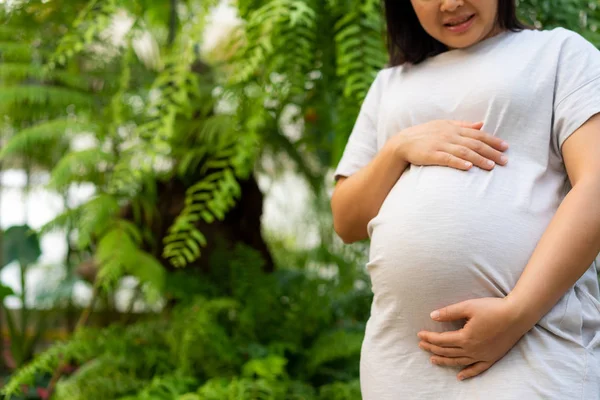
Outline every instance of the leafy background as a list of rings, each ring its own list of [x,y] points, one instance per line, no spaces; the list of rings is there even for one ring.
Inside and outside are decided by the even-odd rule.
[[[1,1],[0,50],[0,109],[2,113],[0,165],[4,177],[18,170],[24,177],[23,194],[36,211],[35,195],[40,188],[59,202],[61,212],[40,226],[2,222],[1,266],[12,266],[18,283],[2,285],[2,366],[5,398],[102,399],[359,399],[358,368],[361,342],[372,296],[364,269],[368,244],[342,245],[333,232],[328,201],[332,188],[331,171],[339,159],[363,99],[377,71],[386,65],[383,23],[379,0],[240,0],[227,4],[237,18],[224,27],[214,21],[215,10],[222,10],[219,0],[104,0]],[[572,0],[519,0],[519,14],[525,22],[545,30],[559,25],[579,32],[599,46],[600,2]],[[58,265],[39,269],[43,254],[40,240],[58,234],[66,244],[65,256]],[[276,224],[264,223],[278,193],[290,207],[279,214]],[[35,268],[47,287],[33,293],[27,282]],[[85,288],[88,298],[77,298],[77,289]],[[210,36],[218,27],[221,36]]]

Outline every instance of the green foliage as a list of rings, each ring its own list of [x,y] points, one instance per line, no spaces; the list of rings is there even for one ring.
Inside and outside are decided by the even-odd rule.
[[[96,251],[96,260],[100,266],[97,278],[99,284],[103,285],[105,289],[110,289],[124,275],[134,275],[143,283],[148,285],[148,293],[152,293],[150,300],[157,300],[158,295],[162,292],[165,281],[165,268],[154,257],[140,249],[141,235],[138,228],[130,222],[125,220],[117,220],[117,223],[112,226],[103,234]]]
[[[340,251],[328,237],[333,232],[322,228],[323,243],[311,249],[291,251],[281,236],[269,242],[279,270],[265,275],[263,261],[256,252],[244,247],[214,251],[203,273],[181,269],[167,274],[168,264],[179,267],[194,263],[211,243],[209,224],[221,221],[241,198],[240,182],[250,177],[263,154],[275,162],[274,170],[292,160],[323,201],[322,180],[341,154],[362,101],[377,71],[386,65],[381,4],[375,0],[238,0],[237,5],[243,24],[231,34],[225,64],[207,65],[198,52],[207,12],[217,1],[182,0],[170,2],[140,1],[34,0],[17,10],[0,30],[0,107],[6,116],[1,161],[45,169],[51,173],[49,188],[64,194],[73,186],[86,182],[94,187],[94,195],[84,203],[67,210],[41,229],[41,234],[56,229],[72,229],[73,248],[84,258],[90,254],[97,273],[96,290],[110,295],[123,276],[136,276],[149,303],[162,299],[167,307],[132,324],[83,329],[63,343],[55,344],[17,372],[2,391],[14,395],[41,373],[53,373],[63,362],[78,366],[77,371],[58,380],[56,399],[181,399],[287,399],[342,400],[359,399],[358,359],[371,299],[367,278],[355,270],[367,248]],[[522,0],[519,13],[538,27],[567,26],[598,44],[598,5],[574,0]],[[176,182],[186,186],[185,199],[171,226],[161,226],[160,214],[174,212],[158,202],[157,188]],[[117,13],[132,19],[133,24],[120,43],[112,42],[107,30]],[[151,63],[143,60],[135,40],[149,36],[157,51]],[[73,139],[92,138],[87,148],[71,148]],[[317,215],[321,225],[331,227],[328,211]],[[332,280],[317,275],[333,267]]]
[[[550,29],[556,27],[564,27],[578,32],[588,39],[598,47],[600,47],[600,6],[597,1],[571,0],[518,0],[519,6],[519,13],[522,19],[535,26],[546,29]]]
[[[319,398],[321,400],[336,400],[361,399],[360,384],[359,380],[354,380],[349,382],[335,382],[335,383],[323,386],[320,391]]]
[[[332,361],[343,359],[350,358],[359,353],[361,348],[364,334],[361,332],[353,332],[345,330],[340,330],[322,335],[313,345],[309,352],[310,363],[306,367],[311,371],[316,371],[321,367]]]
[[[71,89],[38,85],[26,85],[28,86],[10,87],[5,87],[0,93],[0,106],[6,107],[11,106],[27,107],[28,106],[39,106],[50,107],[54,109],[61,108],[65,108],[72,104],[78,107],[89,108],[92,104],[94,98],[84,93]]]
[[[27,265],[35,263],[41,255],[41,251],[39,238],[36,232],[26,225],[10,226],[3,234],[2,240],[3,250],[2,252],[3,258],[1,267],[15,261],[22,264]]]
[[[208,223],[224,219],[227,211],[235,205],[235,201],[241,194],[240,188],[235,171],[234,158],[246,149],[239,147],[239,141],[217,150],[214,154],[206,159],[202,166],[201,173],[205,178],[188,189],[186,194],[185,207],[169,230],[169,235],[164,238],[165,245],[164,250],[164,256],[172,259],[172,264],[176,266],[182,266],[197,259],[200,255],[200,246],[207,246],[206,238],[194,225],[201,219]]]
[[[303,85],[307,78],[306,74],[314,68],[314,48],[316,37],[315,31],[316,13],[313,7],[314,3],[308,3],[304,0],[276,0],[268,2],[250,13],[247,18],[245,37],[246,46],[235,59],[234,73],[230,79],[233,83],[248,82],[257,71],[264,70],[267,74],[284,67],[288,73],[288,79],[293,83],[302,85],[299,89],[303,91]],[[284,65],[283,54],[288,54],[293,57],[297,56],[292,65]]]
[[[128,365],[127,361],[121,358],[116,360],[112,357],[99,355],[99,357],[91,360],[81,367],[68,381],[60,383],[57,387],[55,397],[61,399],[79,400],[96,399],[112,399],[115,393],[125,393],[131,391],[138,390],[146,383],[138,380],[133,372],[128,373]]]
[[[25,62],[31,61],[32,55],[31,46],[27,43],[18,43],[7,41],[2,41],[0,44],[0,54],[4,60],[22,61]],[[10,39],[8,38],[3,38],[3,40]]]
[[[17,373],[4,389],[5,394],[17,394],[21,384],[30,383],[38,373],[55,369],[61,360],[80,366],[73,374],[60,380],[56,392],[56,399],[201,399],[269,399],[273,400],[304,399],[308,400],[327,399],[334,393],[337,399],[352,400],[360,398],[356,390],[357,369],[361,338],[356,327],[341,328],[351,315],[336,315],[335,303],[341,294],[335,282],[321,279],[306,271],[280,270],[274,275],[266,275],[262,270],[262,260],[256,251],[239,246],[233,253],[224,250],[213,258],[214,272],[204,278],[204,284],[180,298],[177,307],[126,326],[115,325],[102,329],[86,328],[64,343],[55,345]],[[334,323],[340,326],[335,332],[329,329]],[[320,307],[309,306],[318,298]],[[192,278],[182,269],[179,274]]]
[[[311,179],[314,167],[307,167],[314,157],[310,151],[315,151],[323,166],[333,165],[340,156],[358,111],[360,104],[377,72],[387,63],[383,37],[382,11],[378,0],[368,0],[337,2],[320,2],[309,0],[272,0],[268,1],[249,1],[240,3],[241,14],[244,18],[243,33],[238,32],[234,44],[235,48],[242,48],[230,59],[231,82],[249,84],[256,81],[268,106],[259,111],[265,121],[276,120],[262,134],[269,134],[269,140],[276,150],[291,153],[300,170]],[[279,125],[288,105],[300,106],[299,113],[294,117],[296,122],[305,124],[303,139],[296,143],[283,139]],[[276,142],[272,137],[280,137]]]
[[[89,48],[89,45],[102,39],[99,36],[108,28],[117,9],[116,4],[116,0],[91,0],[81,11],[73,23],[71,31],[62,37],[56,51],[50,60],[49,67],[53,68],[57,65],[62,65],[75,55]]]
[[[158,71],[150,70],[135,58],[134,39],[148,32],[144,14],[152,5],[113,1],[78,1],[77,6],[65,9],[78,14],[58,42],[40,40],[35,32],[22,34],[23,38],[36,43],[36,58],[21,58],[20,49],[8,46],[2,55],[6,62],[0,64],[0,78],[7,83],[0,93],[0,107],[13,110],[27,108],[34,110],[12,121],[18,127],[0,155],[5,160],[38,164],[51,171],[48,188],[65,194],[74,184],[90,183],[95,186],[96,195],[83,205],[67,210],[45,226],[42,232],[70,227],[78,238],[77,250],[92,251],[102,288],[109,289],[125,275],[136,276],[157,299],[164,281],[164,269],[156,258],[160,253],[175,266],[185,266],[201,256],[200,248],[208,244],[197,223],[222,220],[240,196],[239,179],[246,179],[252,171],[258,144],[253,132],[245,133],[239,119],[215,114],[214,83],[198,74],[199,57],[197,46],[205,24],[205,13],[214,2],[187,3],[187,10],[178,14],[178,23],[162,45]],[[167,181],[179,178],[188,185],[184,208],[164,238],[156,238],[148,234],[157,212],[155,187],[158,181]],[[116,14],[126,11],[133,20],[133,25],[120,45],[113,44],[107,32]],[[128,205],[134,212],[135,222],[147,225],[134,235],[117,213]],[[86,135],[92,138],[90,147],[81,150],[69,150],[70,141]],[[60,24],[60,10],[40,3],[30,9],[50,14]],[[28,7],[12,12],[18,22],[28,18]],[[133,107],[132,99],[141,99],[142,106]],[[118,250],[113,257],[109,256],[112,245]],[[199,132],[193,128],[197,122],[202,126]],[[164,248],[158,247],[162,239]]]
[[[74,183],[95,181],[101,184],[102,174],[114,161],[114,154],[94,148],[84,150],[69,152],[62,158],[52,170],[51,179],[47,187],[60,191],[64,190]]]
[[[66,117],[62,118],[57,118],[53,120],[37,122],[37,124],[21,130],[0,150],[0,159],[5,159],[11,157],[24,157],[32,152],[32,149],[37,146],[43,146],[41,147],[51,146],[55,143],[61,140],[65,141],[75,132],[94,131],[97,127],[91,124],[77,121],[71,118]]]

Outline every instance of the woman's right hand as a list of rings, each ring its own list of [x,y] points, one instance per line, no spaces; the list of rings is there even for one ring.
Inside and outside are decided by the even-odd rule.
[[[437,120],[415,126],[402,131],[390,139],[390,145],[394,146],[395,152],[405,161],[413,165],[434,165],[451,167],[461,170],[469,170],[473,165],[486,170],[492,170],[496,164],[504,165],[509,161],[503,153],[509,145],[499,138],[482,131],[483,122],[473,123],[443,120]]]

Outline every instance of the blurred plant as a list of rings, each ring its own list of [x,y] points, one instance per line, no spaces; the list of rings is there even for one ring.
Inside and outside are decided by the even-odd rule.
[[[597,1],[577,0],[517,0],[520,17],[525,21],[533,25],[538,28],[547,29],[551,29],[555,27],[564,27],[575,31],[581,34],[598,47],[600,47],[600,5]]]
[[[263,261],[259,253],[247,247],[240,246],[232,253],[225,248],[213,255],[212,263],[216,266],[204,281],[189,279],[189,272],[179,271],[171,275],[167,289],[179,301],[175,309],[128,326],[116,325],[102,329],[87,328],[79,330],[69,341],[55,345],[19,371],[4,388],[4,394],[18,393],[22,384],[31,384],[41,372],[51,373],[63,362],[73,363],[80,366],[74,373],[58,382],[54,398],[71,400],[86,399],[271,399],[355,399],[360,397],[356,380],[364,320],[360,321],[350,312],[337,312],[341,291],[333,280],[320,278],[307,272],[282,269],[270,274],[263,272]]]
[[[94,285],[94,297],[70,340],[55,345],[18,371],[3,390],[9,396],[44,373],[52,374],[50,389],[58,399],[359,399],[358,375],[359,350],[372,296],[365,275],[352,260],[363,258],[367,247],[341,248],[334,239],[329,218],[322,218],[318,229],[322,243],[310,249],[298,249],[279,238],[270,242],[275,263],[261,236],[262,197],[252,174],[257,159],[263,161],[262,170],[274,175],[291,160],[316,193],[314,207],[319,218],[328,213],[323,181],[341,154],[363,98],[373,78],[386,62],[380,4],[378,0],[238,0],[236,6],[242,23],[231,33],[224,55],[208,66],[199,53],[207,11],[216,1],[32,0],[12,11],[2,34],[19,36],[26,45],[0,41],[0,105],[8,122],[2,134],[10,139],[1,152],[0,158],[17,166],[51,170],[50,188],[64,194],[73,184],[88,183],[96,188],[92,199],[69,208],[41,231],[66,227],[73,235],[73,249],[89,267],[82,275]],[[128,325],[113,324],[105,328],[84,327],[97,297],[111,293],[126,274],[137,278],[148,302],[165,300],[163,311]],[[565,25],[594,39],[599,12],[586,2],[570,0],[521,1],[520,12],[539,27],[559,22],[548,10],[564,11]],[[71,148],[73,141],[89,138],[87,148]],[[74,363],[78,368],[72,375],[61,366]],[[127,27],[119,38],[114,34],[117,25]],[[23,65],[5,65],[8,58]],[[333,264],[337,273],[326,273]]]
[[[45,328],[45,317],[43,313],[38,313],[39,318],[35,325],[30,324],[30,306],[27,302],[26,275],[31,266],[36,263],[41,254],[39,239],[35,231],[26,225],[9,227],[3,234],[3,253],[2,267],[14,262],[18,263],[21,288],[19,295],[21,304],[16,322],[11,310],[4,305],[4,299],[9,295],[14,294],[11,289],[5,286],[0,286],[0,299],[8,327],[11,355],[16,367],[20,367],[30,360],[34,353],[34,348]],[[28,332],[31,327],[32,333]]]

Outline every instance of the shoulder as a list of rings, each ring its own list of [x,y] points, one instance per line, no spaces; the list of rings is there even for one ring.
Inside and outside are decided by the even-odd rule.
[[[401,65],[397,66],[388,66],[381,69],[377,74],[374,84],[382,90],[390,86],[393,82],[399,78],[403,71],[407,66],[405,65]]]
[[[385,84],[390,82],[391,79],[393,79],[394,74],[398,73],[402,68],[402,66],[396,66],[392,67],[388,66],[383,68],[378,72],[376,79],[376,82],[381,85],[385,85]]]
[[[368,96],[378,98],[382,96],[386,88],[390,86],[395,79],[395,75],[398,74],[402,67],[403,66],[389,67],[390,66],[382,68],[376,74],[369,90]]]
[[[583,49],[589,51],[599,50],[594,45],[579,33],[572,30],[561,27],[556,27],[556,28],[544,30],[527,30],[523,31],[521,37],[524,39],[537,42],[542,45],[562,49]]]
[[[579,33],[562,27],[552,28],[554,29],[540,30],[523,30],[513,35],[514,40],[510,41],[509,49],[514,52],[525,57],[532,57],[538,60],[545,65],[561,65],[565,64],[570,65],[574,63],[583,63],[593,66],[597,66],[600,59],[600,51],[589,41]]]

